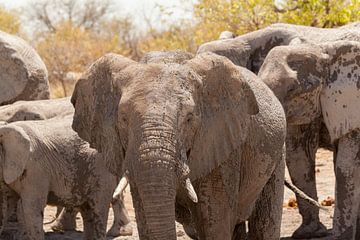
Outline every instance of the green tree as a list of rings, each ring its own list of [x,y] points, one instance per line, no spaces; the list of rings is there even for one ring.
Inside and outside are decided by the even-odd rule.
[[[282,10],[282,15],[281,20],[284,22],[305,25],[324,28],[328,28],[340,26],[347,24],[347,23],[360,20],[360,0],[288,0],[283,3]]]
[[[200,44],[206,41],[217,39],[220,33],[225,30],[233,32],[237,35],[244,34],[244,33],[260,29],[278,21],[279,19],[279,14],[276,10],[275,5],[273,0],[201,0],[196,4],[194,6],[194,16],[197,22],[195,34],[197,44]]]

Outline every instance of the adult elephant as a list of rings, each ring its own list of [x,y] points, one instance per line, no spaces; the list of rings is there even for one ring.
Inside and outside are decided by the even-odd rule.
[[[360,132],[360,111],[359,107],[360,89],[359,81],[360,73],[360,42],[340,41],[319,45],[313,45],[309,44],[277,47],[270,51],[261,68],[258,75],[273,91],[282,103],[286,113],[288,127],[308,124],[320,118],[324,122],[330,136],[330,140],[335,146],[335,159],[334,164],[336,179],[336,200],[333,224],[333,233],[334,239],[350,240],[360,238],[360,188],[359,184],[360,178],[360,164],[359,154]],[[297,144],[303,144],[300,140]],[[294,148],[294,144],[289,147]]]
[[[50,95],[47,70],[45,65],[35,50],[26,42],[20,38],[0,31],[0,106],[12,103],[19,100],[32,100],[49,99]]]
[[[59,118],[57,119],[65,118],[74,114],[74,110],[69,97],[65,98],[41,100],[27,101],[18,101],[12,104],[0,106],[0,126],[14,122],[21,121],[25,121],[46,120],[54,118]],[[114,221],[107,234],[111,236],[132,235],[132,228],[130,224],[130,219],[123,203],[122,189],[118,191],[112,201],[112,206],[114,213]],[[62,211],[63,208],[59,207],[56,216],[53,222],[55,222],[51,228],[55,231],[72,231],[76,230],[76,214],[79,212],[69,209]],[[9,206],[7,208],[8,221],[5,225],[6,229],[8,224],[10,229],[18,223],[16,212],[16,207],[18,196],[9,190],[7,194],[7,201]],[[3,231],[3,235],[9,235],[14,234],[11,232]],[[6,238],[8,236],[2,236]]]
[[[326,42],[333,42],[339,40],[347,40],[360,41],[360,30],[359,23],[352,23],[339,28],[325,29],[297,25],[285,24],[274,24],[266,28],[233,38],[206,43],[199,47],[198,53],[207,52],[213,52],[220,55],[225,56],[237,65],[246,67],[257,74],[268,54],[274,47],[288,45],[296,45],[305,43],[312,44],[320,44]],[[331,150],[334,148],[329,139],[327,129],[322,121],[322,117],[318,117],[311,122],[304,124],[293,124],[287,126],[287,136],[286,140],[287,150],[287,155],[286,162],[292,182],[312,198],[318,200],[315,179],[315,155],[319,146],[325,147]],[[302,217],[302,223],[299,227],[293,234],[293,238],[304,238],[321,237],[327,235],[326,227],[320,222],[319,215],[319,208],[297,196],[297,200],[299,205],[299,210]]]
[[[175,208],[175,202],[180,204],[186,212],[190,210],[197,236],[201,239],[231,239],[238,225],[248,219],[257,200],[256,214],[249,230],[251,239],[279,239],[283,195],[285,122],[285,118],[281,105],[271,91],[249,71],[243,68],[237,67],[225,58],[207,52],[185,62],[175,63],[138,63],[119,55],[111,54],[106,55],[95,62],[76,85],[72,100],[75,107],[73,126],[80,136],[104,154],[105,158],[111,169],[120,175],[126,168],[129,172],[129,180],[134,203],[140,239],[176,239],[175,218],[182,213],[180,208]],[[262,191],[266,191],[266,198],[257,199]]]
[[[255,73],[258,72],[265,58],[271,49],[277,46],[286,45],[291,45],[303,43],[312,43],[316,44],[326,42],[331,42],[341,40],[360,41],[360,27],[355,23],[336,28],[327,29],[297,25],[277,23],[269,26],[269,27],[252,32],[233,38],[227,38],[205,43],[198,48],[198,53],[207,52],[213,52],[220,55],[225,56],[231,60],[234,64],[245,67]]]

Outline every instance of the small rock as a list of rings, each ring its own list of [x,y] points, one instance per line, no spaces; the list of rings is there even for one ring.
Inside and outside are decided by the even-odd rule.
[[[334,198],[333,198],[329,196],[327,198],[322,201],[321,200],[321,205],[324,206],[332,206],[335,202]]]
[[[287,207],[293,208],[297,208],[298,206],[296,199],[297,198],[292,197],[290,198],[289,199],[287,205]]]

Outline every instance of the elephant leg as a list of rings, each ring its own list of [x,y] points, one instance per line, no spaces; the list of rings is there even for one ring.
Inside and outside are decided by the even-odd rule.
[[[196,211],[194,218],[197,232],[200,239],[214,240],[221,239],[231,239],[233,233],[233,229],[231,225],[231,217],[233,214],[231,211],[227,195],[224,189],[222,180],[221,175],[219,169],[216,169],[207,177],[203,179],[199,182],[197,191],[198,195],[198,202],[195,207]]]
[[[234,231],[232,238],[232,240],[245,240],[247,239],[246,224],[247,223],[243,222],[241,223],[236,225]]]
[[[67,208],[57,207],[57,211],[60,211],[60,213],[55,214],[58,216],[55,222],[51,227],[52,230],[56,232],[57,231],[75,231],[76,229],[76,215],[79,212],[71,208]]]
[[[359,186],[360,178],[360,131],[353,131],[353,132],[341,138],[338,142],[335,164],[336,188],[336,202],[333,221],[333,235],[334,239],[349,240],[355,239],[357,219],[359,211],[360,201],[360,184]]]
[[[299,188],[311,197],[316,200],[318,199],[317,195],[315,173],[315,156],[319,142],[319,131],[321,122],[317,120],[313,124],[298,126],[288,126],[287,137],[286,141],[287,147],[286,162],[292,182]],[[302,223],[298,229],[294,232],[292,237],[296,239],[321,237],[327,235],[326,227],[320,222],[319,215],[319,209],[296,195],[299,208],[299,211],[302,217]]]
[[[282,211],[284,191],[285,158],[282,160],[275,169],[271,177],[261,192],[260,196],[256,202],[255,207],[250,218],[248,223],[249,227],[248,239],[269,240],[276,240],[280,238]]]
[[[22,194],[17,206],[19,223],[21,224],[22,235],[24,235],[19,239],[30,240],[44,240],[43,221],[43,214],[47,199],[47,195],[46,194],[35,196],[32,194]]]
[[[114,214],[114,220],[112,226],[108,232],[107,233],[108,236],[116,237],[119,236],[131,236],[132,234],[132,230],[131,221],[130,219],[127,211],[124,204],[124,198],[122,195],[121,198],[113,199],[112,204],[112,206]]]
[[[360,239],[360,206],[359,208],[357,218],[356,228],[356,232],[355,239]]]
[[[84,230],[84,239],[87,240],[105,240],[106,238],[106,232],[107,222],[109,207],[108,203],[105,200],[105,204],[96,203],[95,206],[89,206],[88,204],[81,208],[81,214],[83,218]]]

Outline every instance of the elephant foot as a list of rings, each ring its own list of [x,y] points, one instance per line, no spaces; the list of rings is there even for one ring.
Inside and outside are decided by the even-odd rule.
[[[131,223],[128,223],[128,224],[120,226],[121,225],[116,224],[115,223],[107,233],[107,236],[115,237],[122,236],[131,236],[133,232],[132,228]]]
[[[292,238],[297,239],[302,239],[315,238],[324,237],[328,235],[327,229],[326,228],[322,223],[318,222],[312,222],[312,223],[305,225],[307,224],[301,224],[301,226],[293,233]]]

